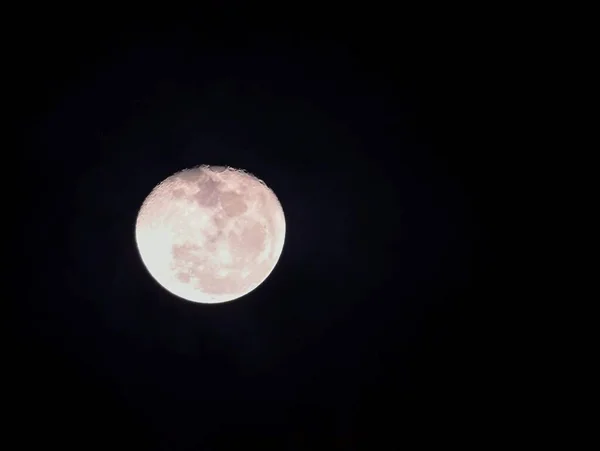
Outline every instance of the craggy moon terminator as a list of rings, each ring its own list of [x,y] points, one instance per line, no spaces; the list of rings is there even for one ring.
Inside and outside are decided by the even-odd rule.
[[[285,216],[276,195],[260,180],[245,171],[217,166],[201,166],[178,172],[157,185],[145,200],[138,214],[135,231],[136,240],[141,259],[151,275],[168,291],[186,300],[203,303],[219,303],[234,300],[252,291],[269,276],[279,259],[283,249],[286,231]]]

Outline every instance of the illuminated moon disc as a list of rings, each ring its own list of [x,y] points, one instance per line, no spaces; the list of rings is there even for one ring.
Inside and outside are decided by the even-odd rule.
[[[220,303],[237,299],[252,291],[266,279],[277,264],[283,249],[286,231],[285,217],[281,205],[273,192],[260,180],[245,171],[221,167],[201,166],[176,173],[157,185],[144,201],[137,218],[135,232],[137,245],[142,261],[153,278],[169,292],[186,300],[202,303]]]

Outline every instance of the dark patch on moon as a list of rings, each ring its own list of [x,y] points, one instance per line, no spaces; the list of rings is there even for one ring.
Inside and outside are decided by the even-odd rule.
[[[192,272],[195,278],[195,287],[204,293],[211,294],[232,294],[241,292],[245,290],[247,283],[241,277],[233,276],[219,276],[216,272],[216,270],[206,271],[197,270]]]
[[[206,267],[209,259],[205,256],[199,255],[200,246],[191,243],[182,245],[173,245],[172,250],[176,274],[176,276],[182,283],[190,283],[193,279],[195,288],[200,289],[203,293],[212,294],[224,294],[237,293],[244,289],[245,285],[242,281],[235,278],[225,279],[217,275],[215,269],[205,270],[199,269]],[[215,252],[214,249],[207,252],[211,254]]]
[[[231,191],[221,193],[220,198],[223,209],[227,215],[231,217],[238,216],[246,212],[248,208],[243,196]]]
[[[185,190],[181,188],[177,188],[179,189],[175,189],[171,192],[174,197],[179,199],[184,197],[185,195]]]
[[[214,207],[218,205],[219,201],[219,183],[213,180],[209,179],[202,183],[198,183],[199,191],[193,196],[195,201],[202,207]]]
[[[240,234],[230,232],[229,238],[234,254],[240,255],[246,260],[254,260],[264,248],[267,237],[267,233],[264,227],[260,223],[256,222],[253,224],[246,226]]]
[[[177,279],[184,283],[189,283],[191,279],[189,274],[184,272],[180,272],[176,274]]]
[[[181,172],[177,174],[177,178],[182,181],[188,183],[195,183],[199,181],[200,177],[200,173],[197,171],[190,170],[186,170]]]
[[[219,231],[222,233],[222,230],[225,228],[229,221],[228,218],[226,218],[224,214],[219,211],[213,217],[213,221]]]
[[[199,262],[199,256],[195,253],[200,250],[200,246],[190,243],[183,245],[172,245],[172,253],[173,257],[176,262],[193,262],[191,263]]]

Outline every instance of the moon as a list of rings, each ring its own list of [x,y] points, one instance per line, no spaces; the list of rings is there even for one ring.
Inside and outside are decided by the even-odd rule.
[[[135,237],[141,259],[150,274],[160,285],[173,294],[188,301],[203,303],[222,303],[237,299],[249,293],[265,281],[276,265],[282,253],[286,234],[286,224],[282,206],[273,191],[262,181],[245,171],[228,167],[203,165],[199,167],[183,170],[169,177],[157,185],[146,198],[138,213],[135,229]]]

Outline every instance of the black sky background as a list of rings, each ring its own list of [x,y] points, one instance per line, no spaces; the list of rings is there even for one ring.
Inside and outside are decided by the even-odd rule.
[[[328,33],[282,28],[272,31],[176,24],[151,29],[124,23],[107,27],[81,24],[42,31],[34,27],[18,44],[15,90],[21,97],[15,111],[25,174],[19,243],[24,270],[14,280],[21,286],[16,305],[13,396],[20,439],[65,447],[128,446],[149,450],[236,449],[253,446],[276,449],[400,449],[412,443],[472,441],[488,430],[498,388],[493,388],[488,341],[498,296],[489,276],[494,265],[487,226],[497,175],[494,160],[494,138],[486,134],[487,64],[476,44],[466,47],[459,30],[383,26],[372,31],[328,27]],[[195,305],[172,296],[153,281],[141,263],[134,241],[134,224],[140,204],[155,185],[178,170],[201,164],[228,165],[253,172],[273,189],[283,205],[288,227],[284,253],[270,278],[254,292],[235,302],[221,305]]]

